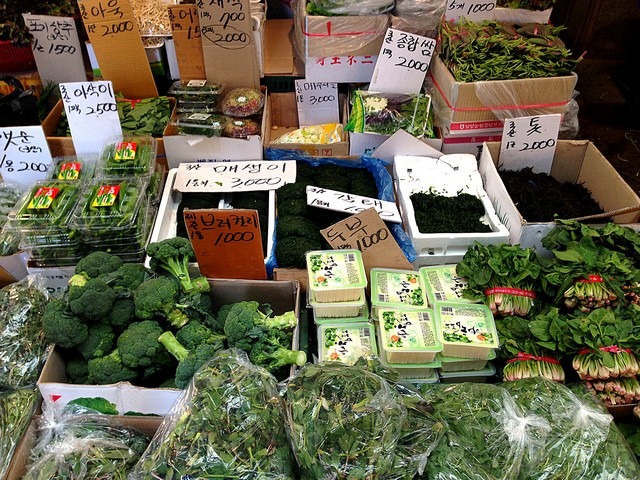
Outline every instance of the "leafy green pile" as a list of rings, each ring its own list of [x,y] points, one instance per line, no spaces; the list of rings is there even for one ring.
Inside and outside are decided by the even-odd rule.
[[[155,140],[151,136],[126,136],[119,140],[106,145],[102,152],[102,156],[98,167],[100,173],[107,177],[148,176],[152,174],[155,167],[157,148]]]
[[[433,233],[488,233],[492,232],[491,226],[481,220],[487,215],[482,201],[477,196],[466,193],[460,193],[452,196],[442,195],[434,191],[424,191],[411,194],[410,198],[414,211],[415,219],[419,232],[424,234]]]
[[[280,480],[293,479],[293,461],[284,428],[284,409],[277,390],[276,379],[265,370],[252,365],[245,354],[237,350],[223,350],[196,373],[190,385],[165,419],[131,475],[132,480],[154,479],[161,478],[172,480],[191,478],[276,479]]]
[[[21,193],[17,186],[5,183],[0,183],[0,256],[7,256],[18,252],[20,239],[19,235],[11,228],[6,223],[9,212],[13,209],[20,198]]]
[[[32,416],[36,408],[39,396],[37,387],[27,387],[25,388],[6,390],[0,391],[0,478],[5,478],[13,455],[18,444],[24,433],[27,429]]]
[[[171,115],[171,106],[168,97],[164,96],[135,100],[131,100],[119,97],[116,98],[116,103],[123,135],[133,135],[137,136],[148,135],[154,137],[162,137],[164,129],[168,123]]]
[[[556,0],[497,0],[497,6],[501,7],[512,8],[517,8],[540,11],[541,10],[545,10],[549,8],[552,8]]]
[[[334,16],[343,15],[375,15],[387,12],[393,8],[394,4],[394,0],[368,0],[364,2],[351,0],[309,0],[306,4],[306,10],[309,15]]]

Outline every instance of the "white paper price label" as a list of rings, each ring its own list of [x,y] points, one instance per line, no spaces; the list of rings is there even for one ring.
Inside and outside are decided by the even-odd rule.
[[[74,18],[28,14],[23,14],[24,21],[33,39],[31,43],[39,75],[43,83],[50,82],[57,84],[65,82],[86,81],[86,73],[79,39]]]
[[[97,82],[80,82],[60,84],[60,91],[70,128],[76,154],[84,154],[99,153],[108,138],[113,136],[122,134],[113,88],[110,81],[99,81]]]
[[[503,131],[500,155],[500,167],[506,170],[519,170],[523,168],[532,167],[533,172],[540,173],[549,173],[553,162],[561,119],[561,114],[553,114],[549,115],[520,117],[505,120]]]
[[[394,93],[420,93],[436,44],[434,39],[389,28],[386,33],[374,70],[368,91]]]
[[[313,82],[302,79],[303,80],[295,80],[296,102],[300,127],[340,122],[339,114],[338,89],[337,83],[333,82]]]
[[[382,220],[394,223],[401,223],[402,219],[395,203],[373,198],[360,196],[338,191],[326,189],[314,186],[306,186],[307,204],[310,206],[353,214],[359,213],[373,207],[382,219]]]
[[[496,7],[496,0],[447,0],[446,8],[444,18],[449,21],[456,21],[462,18],[476,22],[494,18],[494,11]]]
[[[27,126],[25,127],[10,127],[0,128],[0,173],[4,181],[26,186],[35,181],[47,178],[49,170],[52,164],[52,159],[42,126]]]
[[[287,183],[295,183],[296,173],[296,161],[234,161],[232,162],[198,163],[183,163],[179,165],[173,189],[182,192],[224,192],[270,190],[276,189]]]

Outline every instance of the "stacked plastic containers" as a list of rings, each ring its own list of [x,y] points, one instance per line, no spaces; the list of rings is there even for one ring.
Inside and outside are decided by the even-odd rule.
[[[493,315],[487,306],[473,302],[464,298],[462,293],[467,281],[456,273],[456,266],[452,264],[420,268],[420,276],[426,288],[428,301],[433,305],[439,341],[442,343],[443,348],[439,358],[441,365],[439,369],[440,378],[443,383],[474,382],[483,382],[495,375],[496,371],[491,361],[495,358],[499,342]]]
[[[416,384],[438,382],[438,377],[436,370],[440,365],[438,354],[442,351],[443,347],[437,332],[434,313],[430,306],[421,275],[417,271],[392,269],[374,268],[370,271],[371,285],[371,305],[372,317],[377,324],[376,328],[381,359],[384,363],[398,371],[400,378]]]
[[[224,88],[224,84],[213,83],[206,80],[179,80],[173,83],[169,90],[168,94],[177,98],[177,115],[170,121],[177,129],[179,134],[190,135],[202,135],[207,137],[222,136],[227,120],[224,116],[219,114],[219,104]]]
[[[93,175],[95,159],[91,157],[67,156],[54,159],[49,179],[35,182],[24,194],[8,216],[8,225],[20,236],[20,248],[29,253],[31,260],[37,267],[73,265],[87,252],[77,231],[70,226],[70,220],[84,186]]]
[[[360,250],[324,250],[307,252],[306,257],[308,276],[308,304],[313,308],[314,320],[317,327],[318,361],[338,361],[353,365],[360,357],[372,354],[377,355],[375,332],[369,320],[369,311],[366,298],[367,279]]]

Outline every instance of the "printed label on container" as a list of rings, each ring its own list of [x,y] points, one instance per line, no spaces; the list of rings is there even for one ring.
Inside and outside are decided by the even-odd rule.
[[[133,142],[120,142],[116,147],[114,155],[114,160],[134,160],[136,156],[137,143]]]
[[[424,290],[418,273],[392,272],[376,272],[377,285],[377,289],[373,294],[379,303],[418,307],[427,307],[428,303],[426,299]]]
[[[187,117],[187,120],[205,121],[209,119],[211,116],[210,114],[202,113],[193,113]]]
[[[29,209],[48,209],[52,205],[53,201],[59,193],[59,189],[51,187],[40,187],[36,192],[30,202],[28,206]]]
[[[314,254],[309,256],[309,266],[312,273],[313,287],[348,287],[352,285],[360,285],[363,280],[361,274],[361,265],[355,253],[349,253],[337,252],[333,253]]]
[[[91,204],[92,207],[110,207],[114,205],[120,190],[120,186],[118,185],[111,186],[105,185],[99,188]]]
[[[409,350],[431,350],[439,344],[436,338],[435,333],[431,325],[432,321],[428,312],[411,312],[383,311],[381,316],[385,346],[385,350],[396,350],[400,351]]]
[[[206,85],[206,80],[189,80],[187,84],[188,87],[202,87]]]
[[[483,308],[463,307],[440,306],[440,316],[443,341],[451,343],[470,344],[489,346],[497,344],[497,340],[491,330],[487,318],[487,313]]]
[[[436,301],[459,300],[463,298],[462,292],[467,284],[466,280],[455,272],[455,266],[437,269],[430,269],[425,271],[426,280],[430,286]]]
[[[57,178],[63,180],[75,180],[79,179],[80,174],[81,170],[81,164],[78,162],[67,162],[62,164],[61,164],[59,172]]]
[[[371,338],[371,332],[369,327],[357,328],[349,328],[329,327],[322,329],[321,347],[322,361],[338,361],[349,364],[353,364],[357,361],[359,357],[368,355],[372,353]]]

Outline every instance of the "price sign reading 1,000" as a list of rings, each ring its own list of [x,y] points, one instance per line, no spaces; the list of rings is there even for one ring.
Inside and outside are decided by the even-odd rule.
[[[35,162],[29,162],[21,161],[17,162],[18,165],[16,166],[14,161],[7,159],[6,153],[0,160],[0,169],[5,167],[7,172],[22,172],[27,171],[40,172],[42,173],[47,172],[48,168],[46,164]]]
[[[366,250],[374,246],[383,241],[387,240],[389,236],[389,230],[385,228],[381,228],[376,232],[370,235],[364,236],[356,240],[356,248],[364,252]]]
[[[224,244],[236,243],[245,242],[250,242],[255,239],[255,235],[253,231],[247,231],[243,232],[220,232],[217,236],[213,244],[217,246]]]

